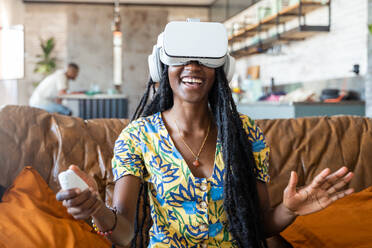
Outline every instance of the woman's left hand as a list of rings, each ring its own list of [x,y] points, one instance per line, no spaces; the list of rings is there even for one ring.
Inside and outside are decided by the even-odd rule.
[[[296,215],[305,215],[319,211],[325,208],[335,201],[353,193],[354,189],[350,188],[343,191],[343,187],[353,178],[353,173],[348,171],[347,167],[343,167],[331,174],[330,168],[325,169],[313,179],[310,185],[308,185],[300,189],[296,189],[298,178],[296,172],[292,171],[288,186],[284,189],[283,202],[284,206],[294,213]]]

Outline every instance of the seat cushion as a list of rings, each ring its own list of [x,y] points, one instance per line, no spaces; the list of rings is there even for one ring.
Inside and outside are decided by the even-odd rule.
[[[26,166],[17,177],[9,189],[5,193],[0,204],[0,242],[0,247],[51,247],[111,247],[110,242],[106,239],[93,232],[91,227],[82,220],[75,220],[72,216],[68,214],[66,208],[56,198],[55,193],[51,190],[43,179],[36,170],[31,167]]]
[[[331,247],[343,247],[364,248],[371,247],[372,241],[371,229],[372,225],[372,186],[362,191],[348,196],[334,203],[324,210],[310,215],[298,217],[295,222],[286,229],[281,235],[292,244],[294,248],[308,248]]]

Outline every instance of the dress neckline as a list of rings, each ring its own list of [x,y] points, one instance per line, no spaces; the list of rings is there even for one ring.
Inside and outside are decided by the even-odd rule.
[[[181,158],[182,165],[184,165],[187,167],[186,169],[188,173],[193,179],[202,180],[206,179],[207,180],[212,179],[214,174],[215,174],[216,164],[218,149],[219,140],[217,137],[215,153],[214,157],[212,173],[209,177],[198,177],[193,174],[189,167],[189,166],[186,161],[182,155],[178,150],[172,138],[167,129],[164,121],[161,112],[158,112],[158,116],[161,123],[162,128],[159,128],[165,133],[165,137],[169,137],[169,141],[173,149],[178,153],[180,158]]]

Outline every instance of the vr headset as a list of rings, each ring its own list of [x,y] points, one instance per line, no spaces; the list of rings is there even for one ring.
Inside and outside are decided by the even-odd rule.
[[[234,58],[228,54],[228,43],[226,30],[223,24],[210,22],[188,21],[186,22],[171,22],[166,25],[164,32],[159,35],[157,43],[154,47],[152,53],[148,58],[149,68],[151,77],[154,82],[159,82],[162,74],[161,62],[166,65],[173,66],[185,65],[191,61],[196,61],[203,65],[211,68],[215,68],[223,66],[226,77],[229,82],[231,80],[234,72],[235,62]]]

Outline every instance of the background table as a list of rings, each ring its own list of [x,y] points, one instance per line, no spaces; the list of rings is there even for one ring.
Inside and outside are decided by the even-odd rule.
[[[103,118],[128,118],[128,100],[126,95],[112,94],[98,94],[90,96],[83,94],[68,94],[60,97],[66,102],[67,101],[66,105],[72,109],[74,115],[76,115],[84,119]],[[77,107],[71,102],[77,101],[78,105]]]

